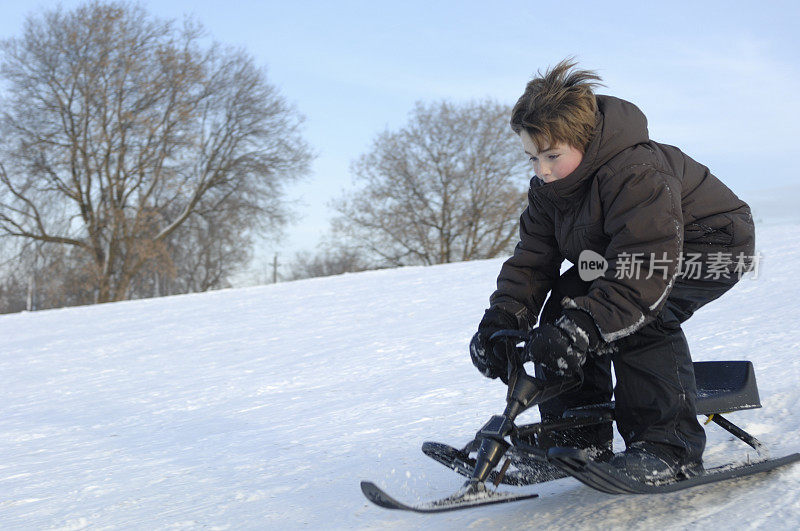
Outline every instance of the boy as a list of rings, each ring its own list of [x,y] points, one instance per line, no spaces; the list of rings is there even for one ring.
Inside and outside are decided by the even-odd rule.
[[[540,405],[542,420],[558,418],[566,408],[605,402],[615,395],[617,424],[627,450],[613,455],[611,423],[563,431],[536,443],[543,447],[562,446],[584,448],[641,481],[693,475],[701,471],[706,436],[695,415],[696,390],[691,356],[681,325],[695,310],[726,292],[752,266],[754,227],[749,207],[704,167],[674,147],[649,140],[645,115],[631,102],[592,93],[601,78],[592,71],[574,70],[576,63],[566,60],[530,81],[512,112],[511,123],[536,171],[528,193],[528,206],[521,216],[520,239],[513,256],[503,264],[488,308],[469,347],[473,362],[487,378],[505,377],[513,345],[489,339],[496,330],[512,328],[531,331],[523,361],[535,361],[537,377],[548,379],[582,375],[583,382],[580,388]],[[608,269],[591,277],[574,266],[560,276],[560,265],[565,258],[575,265],[590,250],[605,259]],[[618,381],[612,390],[611,361]]]

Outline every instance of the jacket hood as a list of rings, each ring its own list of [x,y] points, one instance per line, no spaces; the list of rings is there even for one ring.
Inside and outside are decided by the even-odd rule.
[[[534,193],[541,194],[560,206],[566,206],[575,198],[580,196],[597,170],[619,153],[633,146],[649,141],[646,117],[635,104],[612,96],[596,95],[598,109],[595,130],[581,162],[577,168],[565,178],[547,184],[537,177],[531,180],[531,188]]]

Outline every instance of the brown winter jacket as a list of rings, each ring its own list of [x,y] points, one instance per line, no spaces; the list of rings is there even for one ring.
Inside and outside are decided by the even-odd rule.
[[[749,207],[708,170],[675,147],[651,141],[648,136],[646,117],[634,104],[614,97],[599,95],[597,126],[582,161],[575,171],[563,179],[547,183],[534,176],[528,194],[528,206],[521,216],[520,239],[513,255],[502,267],[491,303],[514,313],[528,326],[533,325],[565,258],[575,265],[582,250],[591,250],[605,257],[609,266],[604,275],[594,280],[587,295],[573,299],[577,306],[592,316],[604,340],[609,342],[631,334],[652,320],[660,312],[676,280],[680,281],[678,260],[681,253],[700,252],[707,263],[712,253],[724,252],[736,256],[753,256],[754,228]],[[642,273],[638,275],[617,274],[617,269],[627,267],[635,253],[642,253]],[[651,263],[659,264],[658,268],[648,269]]]

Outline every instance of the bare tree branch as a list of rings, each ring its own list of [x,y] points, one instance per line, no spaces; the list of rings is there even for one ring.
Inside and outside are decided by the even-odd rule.
[[[510,109],[491,100],[461,105],[444,102],[416,105],[406,126],[396,131],[386,131],[377,136],[370,151],[353,163],[353,171],[361,185],[359,189],[346,195],[333,204],[339,215],[334,221],[334,232],[351,244],[390,265],[433,264],[494,257],[513,248],[518,227],[519,213],[524,209],[529,173],[518,140],[507,125]]]
[[[57,9],[26,20],[23,36],[0,43],[0,78],[7,88],[0,103],[0,130],[5,141],[0,146],[0,235],[47,242],[51,253],[59,245],[72,246],[86,257],[79,267],[87,271],[96,303],[151,293],[149,283],[138,279],[160,270],[159,288],[190,289],[220,285],[231,270],[202,238],[224,238],[223,248],[249,245],[251,232],[278,229],[289,217],[281,198],[284,185],[307,171],[312,154],[300,134],[302,118],[283,99],[246,52],[217,45],[203,46],[203,29],[191,21],[181,26],[149,16],[141,7],[115,2],[91,2],[71,11]],[[191,275],[179,259],[200,266],[180,241],[193,242],[205,268],[202,281],[174,282],[173,274]],[[232,254],[241,263],[249,254],[247,250]]]

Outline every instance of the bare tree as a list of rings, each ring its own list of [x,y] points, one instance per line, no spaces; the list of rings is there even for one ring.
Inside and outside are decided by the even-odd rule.
[[[130,298],[141,298],[204,291],[221,288],[230,287],[229,278],[238,272],[250,261],[253,245],[250,231],[244,230],[257,216],[257,212],[252,212],[236,195],[212,208],[204,208],[202,203],[179,230],[164,241],[164,259],[148,261],[129,290]]]
[[[341,246],[325,248],[315,254],[305,251],[296,253],[294,260],[290,265],[290,280],[328,276],[361,271],[374,268],[358,250]]]
[[[302,119],[283,99],[246,52],[203,43],[203,31],[190,21],[181,26],[149,16],[141,7],[120,3],[94,2],[65,13],[60,9],[27,19],[22,37],[3,41],[0,71],[5,90],[0,106],[0,233],[70,248],[87,259],[88,277],[95,303],[125,299],[155,271],[169,275],[181,270],[176,251],[180,240],[200,241],[228,234],[227,245],[250,242],[237,236],[256,230],[268,232],[286,223],[288,214],[282,202],[283,185],[307,171],[311,155],[298,130]],[[220,284],[212,279],[188,281],[196,289]],[[184,256],[191,256],[194,250],[183,248]],[[219,267],[212,275],[226,275]]]
[[[88,261],[88,257],[72,247],[37,241],[19,241],[18,245],[7,245],[3,247],[3,259],[0,263],[0,314],[25,310],[38,310],[64,306],[72,306],[93,303],[90,277],[91,265]]]
[[[430,264],[487,258],[510,251],[516,241],[519,214],[524,207],[528,179],[526,163],[517,139],[507,124],[511,109],[491,100],[460,105],[446,102],[416,105],[406,126],[396,131],[387,131],[378,135],[370,151],[353,164],[353,172],[362,187],[332,205],[341,214],[334,221],[334,231],[387,265]]]
[[[32,299],[34,292],[32,288],[36,278],[31,270],[33,263],[32,259],[21,260],[24,251],[32,250],[28,248],[23,249],[23,242],[10,242],[0,239],[0,314],[23,311],[32,307],[36,301]],[[33,255],[29,251],[27,255]]]

